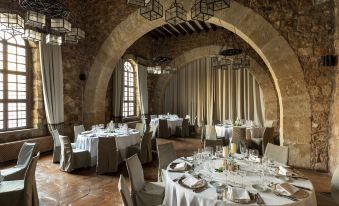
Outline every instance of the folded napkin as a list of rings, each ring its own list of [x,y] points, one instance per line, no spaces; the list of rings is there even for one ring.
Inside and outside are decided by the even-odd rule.
[[[173,170],[182,171],[186,170],[188,165],[187,164],[186,162],[183,162],[176,164],[174,168],[173,169]]]
[[[251,155],[249,155],[249,160],[251,161],[260,163],[261,159],[258,157]]]
[[[81,132],[81,134],[89,134],[93,132],[91,131],[85,131]]]
[[[230,200],[250,200],[250,198],[249,194],[247,190],[242,188],[232,187],[229,186],[228,188],[227,195]]]
[[[290,170],[282,166],[279,166],[279,174],[281,175],[288,176],[292,176],[293,172]]]
[[[202,184],[203,184],[203,180],[200,180],[192,176],[189,176],[185,178],[182,182],[186,185],[191,188],[193,188]]]
[[[290,196],[294,194],[298,191],[300,190],[296,187],[288,183],[280,183],[282,184],[277,184],[276,186],[276,190],[282,194],[285,195]]]

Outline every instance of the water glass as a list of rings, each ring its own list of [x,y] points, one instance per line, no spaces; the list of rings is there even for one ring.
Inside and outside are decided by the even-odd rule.
[[[216,187],[217,199],[218,200],[223,200],[224,188],[222,187]]]
[[[240,145],[240,150],[241,154],[244,154],[242,155],[247,156],[248,150],[246,146]]]

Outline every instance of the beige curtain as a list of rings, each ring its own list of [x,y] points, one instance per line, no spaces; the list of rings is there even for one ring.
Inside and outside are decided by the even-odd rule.
[[[223,120],[230,119],[234,121],[237,117],[244,119],[252,120],[257,124],[263,125],[264,119],[264,110],[263,95],[260,86],[247,69],[241,70],[216,70],[211,67],[211,57],[196,60],[183,66],[174,76],[165,90],[164,103],[164,113],[173,113],[181,116],[190,115],[193,119],[197,116],[199,124],[212,124],[213,120]]]
[[[124,74],[124,61],[121,59],[120,59],[117,64],[115,70],[114,68],[113,77],[113,96],[112,100],[113,114],[113,119],[116,120],[116,119],[119,120],[122,116],[123,95],[123,88],[124,80],[123,82]]]
[[[143,116],[148,114],[148,97],[147,78],[147,68],[144,66],[140,64],[138,64],[138,84],[140,101],[140,105],[141,115]]]

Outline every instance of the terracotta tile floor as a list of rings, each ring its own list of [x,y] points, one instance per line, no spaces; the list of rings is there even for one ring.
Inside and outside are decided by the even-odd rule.
[[[107,175],[96,175],[95,168],[85,169],[80,169],[75,171],[71,174],[66,173],[58,170],[58,164],[53,164],[51,154],[43,154],[39,161],[36,174],[36,178],[40,201],[40,205],[44,206],[65,205],[88,205],[92,206],[97,205],[123,205],[117,188],[119,175],[121,172],[127,179],[128,175],[125,164],[120,164],[118,173]],[[196,138],[175,138],[174,140],[162,139],[158,139],[158,143],[173,142],[178,156],[189,155],[200,146],[200,140]],[[302,171],[312,180],[317,192],[329,192],[330,178],[328,174],[318,173],[311,171]],[[151,163],[144,165],[144,169],[145,179],[152,181],[156,181],[157,177],[157,162],[156,160]],[[0,169],[13,165],[13,163],[8,163],[0,165]],[[319,202],[318,205],[331,205],[326,203],[326,196],[324,201]]]

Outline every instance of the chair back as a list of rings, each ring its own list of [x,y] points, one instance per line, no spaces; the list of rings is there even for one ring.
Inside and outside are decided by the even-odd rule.
[[[122,176],[124,175],[120,175],[118,186],[119,191],[121,195],[124,205],[125,206],[134,206],[129,189],[126,183],[126,181],[124,177]]]
[[[246,128],[244,127],[233,127],[232,132],[232,143],[235,143],[237,146],[237,151],[239,154],[240,150],[240,146],[241,144],[245,144],[246,142]]]
[[[169,164],[170,163],[176,159],[177,159],[176,153],[175,152],[174,147],[172,143],[167,143],[163,144],[159,144],[158,147],[158,152],[159,166],[159,170],[164,169],[166,169]]]
[[[223,141],[222,139],[218,140],[208,140],[206,139],[204,143],[204,147],[212,147],[215,152],[216,146],[220,145],[218,146],[223,146]]]
[[[137,155],[136,154],[126,160],[126,163],[130,181],[131,185],[131,189],[132,199],[135,204],[136,202],[136,193],[142,189],[145,183],[144,179],[144,175],[142,166],[140,161]]]
[[[183,118],[182,127],[182,136],[187,137],[190,135],[189,132],[189,119],[185,118],[184,120]]]
[[[117,151],[116,141],[115,137],[98,137],[97,154],[97,164],[96,173],[101,174],[115,172],[118,170],[119,154],[118,149]]]
[[[40,152],[38,152],[38,154],[34,157],[32,159],[29,164],[25,174],[24,185],[24,202],[28,205],[32,206],[33,205],[38,205],[39,203],[38,195],[36,185],[35,173],[37,165],[38,160],[40,156]]]
[[[61,148],[61,154],[60,165],[60,169],[64,171],[69,172],[73,169],[72,166],[73,152],[70,141],[69,137],[65,136],[60,136]]]
[[[216,130],[214,126],[210,125],[205,125],[206,139],[209,140],[216,140],[217,138]]]
[[[145,124],[143,123],[136,123],[136,125],[135,129],[139,131],[141,136],[143,136],[145,131]]]
[[[152,132],[147,132],[149,133],[145,133],[145,134],[142,138],[141,142],[140,155],[141,162],[144,163],[151,162],[152,160],[152,146],[151,142],[152,138]]]
[[[19,153],[17,162],[17,166],[27,167],[31,160],[33,155],[34,149],[36,145],[36,143],[29,143],[25,142],[22,146]]]
[[[272,127],[266,127],[264,132],[263,134],[263,138],[262,151],[265,151],[266,149],[267,144],[269,143],[273,144],[274,142],[274,128]]]
[[[74,142],[76,142],[78,135],[85,131],[85,129],[83,125],[77,125],[79,126],[74,126]]]
[[[265,153],[264,155],[269,158],[283,164],[287,165],[288,163],[288,158],[289,148],[286,146],[280,146],[269,143],[268,143],[266,148]]]
[[[161,137],[166,138],[170,137],[170,130],[168,126],[168,123],[166,119],[159,119],[158,130],[158,136]]]
[[[221,124],[221,121],[219,120],[213,120],[212,122],[212,126],[213,125]]]
[[[339,204],[339,165],[334,172],[331,180],[331,195],[335,202]]]
[[[55,130],[51,131],[51,133],[53,138],[54,144],[54,146],[60,146],[61,145],[60,140],[60,136],[58,130]]]

